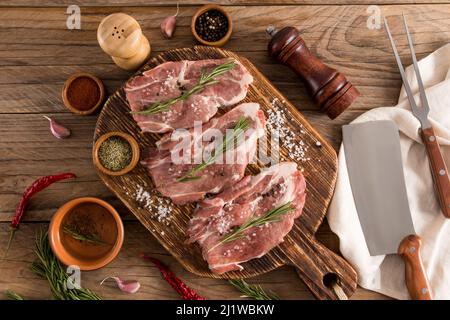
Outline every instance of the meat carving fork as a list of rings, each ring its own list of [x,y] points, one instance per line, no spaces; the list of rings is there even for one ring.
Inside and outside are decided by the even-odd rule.
[[[421,137],[426,149],[430,163],[431,171],[435,187],[442,212],[446,218],[450,218],[450,180],[448,170],[445,163],[432,126],[428,118],[429,110],[429,106],[417,62],[415,52],[405,16],[403,14],[403,20],[406,31],[409,46],[420,93],[421,107],[419,108],[416,103],[409,84],[406,77],[404,68],[388,25],[387,18],[384,19],[386,29],[395,57],[413,114],[420,121],[421,127]]]

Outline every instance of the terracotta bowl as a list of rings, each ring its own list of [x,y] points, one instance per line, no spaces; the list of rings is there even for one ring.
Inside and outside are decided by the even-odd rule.
[[[93,270],[101,268],[110,263],[118,254],[122,246],[124,238],[124,228],[120,217],[116,210],[108,203],[100,199],[92,197],[83,197],[71,200],[58,209],[51,220],[49,228],[49,241],[52,249],[57,258],[65,265],[74,265],[79,266],[81,270]],[[106,209],[106,211],[110,213],[116,223],[117,231],[117,235],[115,243],[108,252],[99,258],[95,259],[83,259],[82,257],[73,255],[64,245],[61,240],[62,227],[62,223],[67,214],[74,208],[79,205],[85,203],[95,203]]]
[[[124,132],[114,131],[115,132],[110,132],[99,137],[95,143],[93,149],[93,161],[95,166],[103,173],[114,176],[118,176],[123,175],[129,172],[136,166],[139,161],[140,157],[140,150],[138,142],[130,135]],[[103,166],[99,158],[99,151],[101,144],[109,138],[115,136],[120,137],[126,140],[130,144],[132,151],[132,158],[128,166],[127,166],[121,170],[117,171],[113,171],[108,169]]]
[[[93,113],[99,108],[103,101],[105,97],[105,89],[103,83],[99,78],[92,74],[83,72],[82,72],[71,75],[66,81],[63,88],[62,93],[62,98],[65,106],[72,112],[76,114],[83,115],[88,115]],[[98,100],[96,104],[91,108],[87,110],[80,110],[74,107],[70,102],[67,96],[67,91],[72,82],[77,79],[82,77],[86,77],[90,78],[95,81],[100,91],[100,95]]]
[[[213,4],[209,4],[203,6],[196,11],[192,18],[191,23],[191,31],[196,40],[202,44],[216,47],[220,47],[226,44],[229,40],[231,36],[232,32],[233,25],[232,24],[232,20],[230,15],[224,8],[219,5]],[[228,22],[228,30],[224,37],[219,40],[214,42],[210,42],[205,40],[196,32],[195,28],[195,24],[198,17],[204,13],[211,10],[216,10],[221,12],[227,18]]]

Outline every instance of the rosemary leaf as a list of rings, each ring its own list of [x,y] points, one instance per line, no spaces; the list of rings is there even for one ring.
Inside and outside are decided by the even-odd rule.
[[[194,94],[198,93],[208,86],[219,82],[215,78],[229,71],[235,67],[236,63],[232,60],[230,60],[220,65],[215,68],[208,74],[202,73],[198,83],[193,87],[189,90],[182,93],[182,95],[164,102],[158,102],[154,103],[145,109],[140,111],[133,111],[130,113],[134,114],[147,115],[152,115],[167,111],[169,110],[171,106],[181,101],[184,101]]]
[[[227,235],[219,242],[208,251],[210,251],[220,245],[240,239],[244,237],[244,232],[250,228],[259,226],[263,225],[267,223],[271,223],[279,221],[280,216],[288,213],[294,209],[290,201],[285,204],[276,208],[272,209],[263,215],[256,217],[251,218],[246,222],[237,228],[232,231]]]
[[[184,176],[178,179],[177,182],[186,182],[193,181],[197,180],[201,178],[200,176],[186,176],[188,175]]]
[[[186,182],[201,178],[194,175],[196,174],[215,162],[217,158],[227,152],[234,143],[236,141],[242,136],[249,126],[249,122],[246,117],[241,117],[236,124],[233,129],[231,134],[227,134],[225,140],[214,150],[214,154],[206,161],[193,168],[189,171],[183,176],[176,181],[181,182]]]
[[[63,232],[69,235],[75,239],[78,240],[93,244],[104,245],[109,245],[109,244],[103,241],[94,235],[88,234],[84,234],[79,231],[78,231],[76,227],[71,225],[67,225],[63,227]]]
[[[101,300],[100,296],[88,289],[81,288],[79,289],[69,289],[67,286],[69,276],[68,275],[53,253],[49,244],[47,231],[40,230],[36,239],[35,250],[38,260],[32,264],[32,270],[38,275],[47,279],[54,298],[57,300]]]
[[[255,285],[249,284],[245,281],[241,279],[236,279],[234,280],[229,280],[229,283],[235,287],[237,289],[243,294],[241,297],[245,297],[250,298],[257,300],[280,300],[280,298],[275,293],[271,292],[268,293],[264,291],[260,285]]]
[[[8,289],[5,291],[5,295],[8,300],[26,300],[23,297],[14,291],[12,290]]]

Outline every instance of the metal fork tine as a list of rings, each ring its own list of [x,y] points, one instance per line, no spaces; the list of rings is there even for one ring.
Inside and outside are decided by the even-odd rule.
[[[416,116],[421,111],[419,111],[414,99],[411,89],[407,80],[405,72],[399,55],[394,41],[391,33],[389,27],[386,17],[384,17],[384,21],[386,30],[391,44],[400,73],[407,95],[407,97],[410,103],[412,111]]]
[[[403,16],[403,20],[407,35],[408,42],[412,58],[414,68],[418,84],[422,106],[424,108],[423,112],[424,110],[428,115],[429,109],[429,107],[427,99],[425,92],[423,83],[416,57],[415,50],[413,46],[412,39],[409,30],[406,18],[404,14],[402,14]]]

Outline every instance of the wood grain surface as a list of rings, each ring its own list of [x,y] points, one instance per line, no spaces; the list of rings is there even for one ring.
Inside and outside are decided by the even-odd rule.
[[[207,279],[195,275],[187,271],[153,238],[149,235],[148,231],[139,221],[125,223],[125,239],[123,247],[117,259],[106,267],[94,272],[82,272],[81,281],[82,286],[92,289],[106,299],[178,299],[179,297],[173,290],[161,277],[157,268],[140,259],[139,254],[144,252],[163,261],[185,282],[200,294],[210,299],[239,299],[241,294],[223,279]],[[24,223],[17,235],[7,259],[0,263],[2,275],[0,279],[0,297],[4,300],[3,291],[11,288],[28,299],[50,299],[50,291],[46,282],[38,277],[31,271],[30,266],[35,259],[33,248],[36,232],[42,228],[47,228],[48,224],[44,222]],[[248,282],[262,285],[264,289],[276,292],[283,299],[296,299],[309,300],[314,298],[307,287],[298,278],[293,268],[286,266],[261,276],[249,279]],[[115,275],[130,279],[136,279],[140,281],[141,287],[137,294],[132,295],[120,293],[112,284],[102,286],[98,284],[107,276]],[[319,241],[330,244],[337,242],[328,227],[323,226],[316,235]],[[387,299],[383,296],[366,290],[358,289],[352,299]],[[8,224],[0,224],[1,241],[7,241],[5,236],[9,231]],[[332,249],[337,250],[337,246]]]
[[[348,4],[369,5],[378,5],[382,4],[389,5],[397,2],[394,0],[183,0],[179,1],[181,6],[192,5],[201,5],[210,3],[214,3],[226,6],[247,5],[257,6],[266,5],[306,5],[310,4],[314,5],[344,5]],[[40,6],[44,7],[57,6],[66,6],[74,4],[81,6],[137,6],[141,7],[148,6],[176,6],[177,0],[5,0],[1,2],[3,6]],[[409,4],[434,3],[446,3],[446,0],[402,0],[398,3]]]
[[[183,1],[174,38],[166,41],[159,32],[160,20],[175,12],[175,1],[119,0],[54,1],[46,0],[3,0],[0,5],[0,149],[0,228],[0,243],[6,243],[8,235],[8,223],[23,190],[37,177],[65,170],[74,171],[80,177],[75,181],[56,184],[32,200],[7,261],[0,264],[0,293],[9,287],[30,298],[48,298],[47,285],[30,272],[35,231],[46,223],[59,206],[74,197],[91,195],[103,198],[115,205],[126,221],[126,237],[123,251],[114,263],[98,272],[83,273],[83,285],[94,289],[107,298],[171,299],[178,297],[160,277],[157,270],[142,263],[137,256],[143,250],[163,259],[185,280],[207,298],[238,298],[239,293],[223,280],[201,278],[185,271],[148,233],[102,183],[95,172],[90,156],[96,116],[81,117],[70,114],[62,104],[60,91],[65,80],[74,72],[85,71],[96,73],[105,83],[107,90],[112,94],[131,74],[118,69],[98,45],[96,39],[96,29],[103,16],[119,11],[131,14],[140,22],[144,33],[150,40],[155,55],[163,51],[183,47],[192,47],[195,43],[189,32],[190,18],[202,0]],[[407,14],[418,58],[422,58],[448,42],[450,38],[450,6],[447,0],[284,0],[237,0],[216,2],[226,4],[235,22],[232,38],[225,48],[234,51],[247,58],[295,105],[300,107],[308,120],[337,151],[341,141],[341,126],[349,122],[368,109],[396,104],[401,82],[384,30],[369,30],[366,23],[369,15],[367,11],[369,4],[379,4],[382,14],[387,15],[405,65],[411,63],[401,20],[401,12]],[[293,25],[300,29],[303,37],[313,52],[329,65],[343,72],[363,94],[352,107],[334,121],[316,112],[296,75],[287,68],[277,64],[267,56],[266,48],[268,39],[264,29],[270,24],[278,26]],[[250,280],[278,293],[282,298],[297,299],[312,298],[305,286],[298,280],[293,268],[285,267]],[[143,287],[137,296],[125,296],[110,287],[100,287],[98,283],[106,273],[142,280]],[[42,118],[43,114],[52,116],[72,129],[73,137],[64,141],[56,140],[48,130],[48,122]],[[67,4],[81,4],[82,19],[81,30],[66,30]],[[325,223],[319,230],[316,238],[337,253],[340,243]],[[352,298],[358,299],[378,299],[384,296],[359,288]]]

